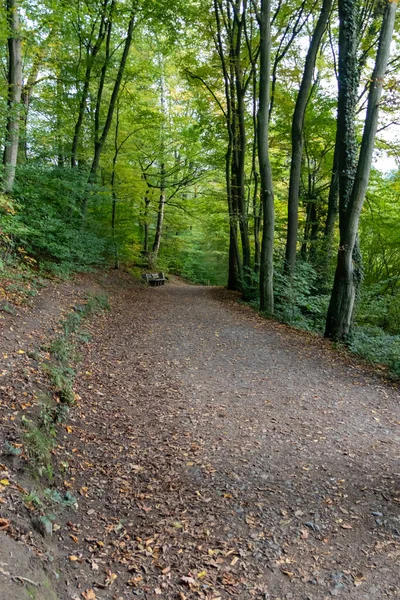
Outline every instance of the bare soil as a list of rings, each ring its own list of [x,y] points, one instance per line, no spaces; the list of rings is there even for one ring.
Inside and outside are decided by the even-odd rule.
[[[78,510],[70,509],[58,516],[58,530],[51,540],[38,539],[33,532],[21,533],[15,516],[13,540],[42,561],[44,576],[50,579],[57,599],[157,599],[322,600],[333,597],[368,600],[400,597],[400,409],[398,388],[334,349],[322,339],[261,318],[224,289],[186,285],[175,281],[163,287],[148,288],[113,272],[69,290],[75,300],[89,284],[108,291],[113,310],[91,321],[92,340],[86,345],[76,388],[80,399],[67,424],[59,433],[57,459],[68,463],[68,471],[58,474],[53,485],[78,497]],[[0,516],[10,517],[7,494],[4,490],[4,505],[0,504]],[[10,573],[9,557],[0,555],[0,567]],[[35,599],[45,600],[43,578]],[[1,595],[11,600],[26,596]],[[12,481],[12,465],[5,465]],[[64,293],[62,304],[72,303]]]

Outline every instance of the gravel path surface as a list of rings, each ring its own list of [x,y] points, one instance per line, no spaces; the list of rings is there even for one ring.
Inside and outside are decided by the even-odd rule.
[[[222,289],[176,284],[146,289],[113,275],[101,282],[111,296],[112,312],[92,323],[92,337],[78,382],[79,406],[73,413],[72,429],[62,439],[71,464],[68,482],[79,498],[79,509],[60,530],[61,564],[60,598],[227,599],[322,600],[334,596],[366,600],[400,597],[400,410],[398,390],[332,350],[324,340],[263,319]]]

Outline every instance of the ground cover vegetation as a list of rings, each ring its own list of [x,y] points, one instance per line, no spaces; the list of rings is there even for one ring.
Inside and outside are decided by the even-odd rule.
[[[69,506],[77,503],[70,491],[62,497],[54,486],[55,450],[57,446],[57,434],[60,426],[64,424],[67,430],[71,427],[65,424],[68,420],[69,411],[75,407],[79,396],[75,393],[74,384],[77,368],[82,358],[78,350],[91,339],[87,326],[87,319],[109,309],[108,298],[103,294],[88,294],[82,303],[77,304],[63,316],[55,328],[55,336],[27,353],[33,367],[25,369],[26,380],[29,381],[33,371],[36,377],[36,384],[32,393],[32,399],[26,399],[22,409],[4,441],[2,455],[8,457],[19,457],[23,465],[22,471],[30,470],[31,478],[29,482],[29,490],[20,486],[19,490],[23,495],[24,503],[34,517],[33,521],[43,533],[51,534],[54,517],[54,505]],[[57,465],[63,474],[68,470],[68,462],[65,460]],[[20,350],[21,355],[26,352]]]
[[[221,284],[242,292],[244,300],[255,304],[265,313],[350,345],[354,351],[384,363],[400,374],[400,236],[398,227],[399,175],[395,169],[390,174],[379,171],[377,157],[398,158],[399,147],[396,137],[399,106],[398,84],[399,72],[397,2],[376,0],[291,0],[287,2],[264,0],[156,0],[87,0],[71,3],[48,0],[4,0],[0,17],[0,140],[3,150],[2,191],[0,198],[0,275],[5,282],[17,256],[21,278],[34,269],[39,278],[51,273],[59,276],[107,263],[164,269],[200,283]]]

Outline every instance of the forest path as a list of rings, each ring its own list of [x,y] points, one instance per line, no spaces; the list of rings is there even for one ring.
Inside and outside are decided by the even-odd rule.
[[[71,481],[79,499],[79,511],[68,524],[69,534],[62,534],[64,558],[61,567],[60,598],[174,598],[303,599],[345,598],[380,599],[400,596],[400,510],[399,443],[400,409],[398,392],[354,365],[349,365],[322,340],[264,319],[236,302],[235,296],[221,289],[183,285],[148,288],[131,284],[115,275],[104,284],[111,296],[112,312],[96,321],[78,385],[80,406],[73,411],[72,432],[63,437],[70,456]]]

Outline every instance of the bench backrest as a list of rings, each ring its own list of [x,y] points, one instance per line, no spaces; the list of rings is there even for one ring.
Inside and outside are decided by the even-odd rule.
[[[163,272],[159,272],[161,273],[146,273],[142,274],[142,278],[146,280],[147,282],[153,280],[165,280],[165,277]]]

